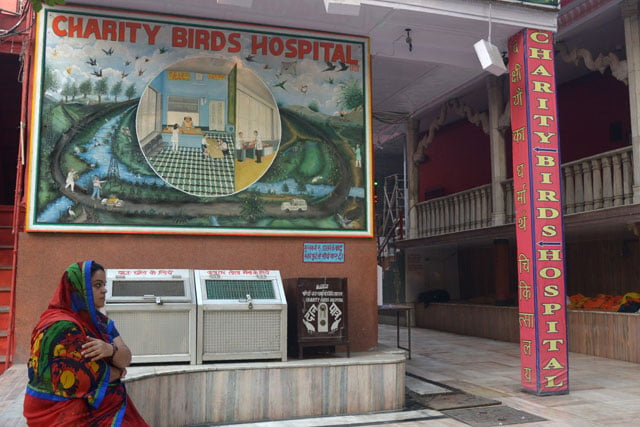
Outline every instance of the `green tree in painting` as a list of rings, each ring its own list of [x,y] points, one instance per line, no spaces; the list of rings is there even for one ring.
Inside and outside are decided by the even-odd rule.
[[[66,82],[63,86],[61,91],[61,95],[65,97],[64,98],[65,103],[69,102],[68,101],[69,96],[72,96],[72,83],[68,82]]]
[[[110,94],[115,98],[115,102],[119,101],[118,100],[118,96],[122,93],[123,87],[122,81],[117,81],[119,82],[115,83],[111,89]]]
[[[92,93],[93,85],[90,79],[86,79],[80,84],[78,89],[79,93],[83,95],[83,99],[87,99],[85,98]]]
[[[262,202],[256,194],[251,194],[243,200],[241,204],[241,214],[245,219],[251,223],[255,223],[258,219],[262,217],[264,213],[264,208]]]
[[[72,101],[75,101],[75,99],[79,94],[79,90],[78,86],[74,81],[71,86],[70,92],[72,99]]]
[[[45,69],[45,73],[43,86],[45,92],[55,92],[59,87],[60,83],[58,78],[51,67],[47,66]]]
[[[128,86],[125,92],[125,95],[127,98],[129,100],[134,97],[136,93],[135,90],[135,86],[134,84],[130,84],[132,85]]]
[[[355,109],[364,105],[364,95],[362,85],[355,79],[352,78],[348,80],[339,84],[339,89],[340,95],[338,101],[340,105],[349,110]]]
[[[96,82],[94,88],[94,92],[98,97],[98,103],[101,103],[102,96],[108,93],[108,85],[107,78],[103,77]]]

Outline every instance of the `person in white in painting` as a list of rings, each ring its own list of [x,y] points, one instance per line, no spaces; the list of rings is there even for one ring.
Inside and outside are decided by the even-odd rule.
[[[173,125],[171,140],[172,145],[172,149],[175,153],[176,152],[178,151],[179,141],[179,135],[180,131],[177,123]]]
[[[78,178],[78,175],[74,168],[70,168],[70,169],[67,175],[65,184],[65,189],[70,187],[71,191],[74,192],[75,182]]]

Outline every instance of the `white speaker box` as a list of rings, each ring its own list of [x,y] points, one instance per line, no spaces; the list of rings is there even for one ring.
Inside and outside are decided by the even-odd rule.
[[[507,69],[500,53],[498,47],[483,39],[482,39],[474,44],[474,48],[483,69],[497,76],[501,75],[507,72]]]

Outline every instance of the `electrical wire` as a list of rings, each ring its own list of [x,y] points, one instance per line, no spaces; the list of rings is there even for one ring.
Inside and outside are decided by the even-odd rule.
[[[29,13],[35,13],[31,5],[30,1],[25,0],[22,4],[21,9],[19,13],[20,17],[16,23],[9,29],[5,30],[0,28],[0,39],[14,37],[30,31],[34,24],[35,20],[36,19],[32,19],[30,24],[27,28],[20,30],[16,29],[22,24]]]

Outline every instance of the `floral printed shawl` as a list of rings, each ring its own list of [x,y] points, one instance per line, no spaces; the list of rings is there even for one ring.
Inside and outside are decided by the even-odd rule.
[[[91,277],[92,260],[73,264],[67,268],[60,281],[55,294],[33,331],[31,341],[31,353],[28,365],[29,382],[26,390],[25,407],[25,416],[30,421],[37,417],[39,423],[44,423],[43,414],[55,424],[69,417],[69,411],[65,409],[65,405],[57,405],[54,411],[53,402],[73,404],[77,408],[79,398],[84,400],[86,409],[82,415],[91,420],[91,425],[120,425],[127,407],[127,398],[124,385],[119,382],[109,384],[110,372],[110,365],[104,360],[92,362],[81,355],[82,345],[87,342],[87,337],[94,337],[110,343],[119,335],[112,321],[97,310],[94,304]]]

